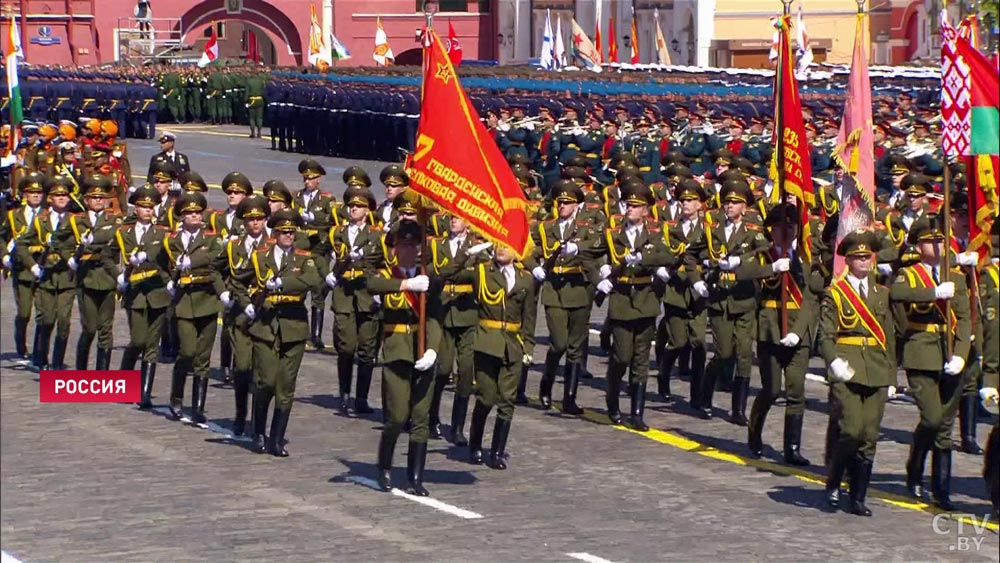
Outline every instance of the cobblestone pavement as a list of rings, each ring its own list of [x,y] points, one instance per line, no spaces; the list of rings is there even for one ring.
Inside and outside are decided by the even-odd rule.
[[[36,375],[12,363],[11,321],[15,311],[9,280],[0,293],[0,548],[21,561],[256,560],[293,561],[350,560],[631,561],[690,560],[998,560],[997,529],[976,532],[972,518],[936,517],[933,510],[902,498],[904,460],[917,413],[914,405],[895,401],[887,407],[869,502],[875,516],[865,519],[825,509],[821,484],[826,386],[809,380],[803,451],[815,464],[801,471],[780,465],[781,408],[773,409],[765,433],[765,460],[746,459],[745,431],[719,418],[706,422],[692,416],[681,401],[668,406],[650,397],[646,420],[654,430],[643,435],[605,424],[603,387],[606,359],[598,355],[595,335],[588,368],[597,378],[585,381],[578,400],[588,410],[583,417],[568,417],[532,406],[516,409],[510,444],[510,467],[505,473],[466,463],[464,451],[432,440],[426,481],[434,504],[424,504],[403,494],[381,494],[371,488],[381,412],[365,419],[339,416],[333,353],[307,352],[298,382],[297,401],[288,432],[290,459],[254,455],[227,434],[233,410],[232,391],[217,379],[210,388],[206,407],[211,423],[208,430],[167,420],[161,412],[144,412],[129,404],[40,404]],[[241,128],[176,127],[179,148],[211,183],[233,169],[245,171],[257,186],[275,175],[296,189],[298,156],[269,151],[269,143],[244,138]],[[988,513],[979,457],[956,452],[953,489],[961,514]],[[326,158],[326,189],[342,192],[339,177],[346,161]],[[159,366],[153,403],[166,405],[170,365]],[[112,366],[116,366],[128,334],[123,314],[118,311]],[[153,144],[132,142],[133,167],[144,172]],[[405,439],[396,452],[395,483],[405,483]],[[530,374],[529,395],[537,395],[540,365]],[[545,356],[544,326],[540,325],[536,362]],[[442,405],[443,420],[450,418],[451,392]],[[718,393],[715,406],[727,409],[728,394]],[[375,179],[382,164],[363,163]],[[978,425],[981,444],[988,431],[988,420]],[[676,382],[674,390],[686,398],[687,383]],[[74,319],[69,364],[79,329]],[[223,205],[222,193],[214,190],[210,202]],[[380,394],[377,380],[371,394],[377,407]],[[604,313],[595,310],[595,328]]]

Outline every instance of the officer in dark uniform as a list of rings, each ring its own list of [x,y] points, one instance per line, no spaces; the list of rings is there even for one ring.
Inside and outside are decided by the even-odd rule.
[[[170,132],[165,132],[159,137],[160,151],[151,157],[149,165],[149,171],[147,175],[147,182],[151,184],[156,163],[164,161],[168,161],[172,163],[174,167],[175,173],[178,177],[182,176],[191,170],[189,159],[185,154],[175,151],[176,136]]]

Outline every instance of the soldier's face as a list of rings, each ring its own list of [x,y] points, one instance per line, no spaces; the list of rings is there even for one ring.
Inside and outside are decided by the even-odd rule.
[[[103,197],[94,197],[85,197],[84,202],[88,210],[95,212],[100,212],[104,210],[106,206],[106,199]]]
[[[228,205],[232,208],[234,208],[240,204],[246,197],[246,194],[240,191],[231,191],[227,193]]]
[[[702,206],[702,202],[697,199],[685,199],[681,201],[681,210],[685,217],[690,218],[696,217],[701,210]]]
[[[277,231],[276,238],[278,245],[284,248],[288,248],[292,246],[294,242],[295,236],[296,231],[292,230],[281,230]]]
[[[193,230],[200,229],[203,223],[202,218],[202,213],[199,211],[190,211],[183,213],[182,218],[183,225],[186,229]]]
[[[51,207],[57,212],[61,212],[67,208],[69,203],[70,199],[68,195],[54,195],[49,198]]]
[[[135,206],[135,211],[137,219],[141,222],[146,223],[150,222],[153,216],[154,212],[154,207],[139,206]]]
[[[734,200],[726,200],[723,204],[723,208],[727,218],[731,220],[736,220],[742,217],[745,212],[746,206],[745,202]]]
[[[29,206],[33,207],[37,207],[42,204],[43,196],[42,192],[33,192],[25,192],[24,196],[25,200]]]
[[[738,126],[731,126],[730,129],[730,133],[733,138],[737,139],[743,136],[744,132],[743,128]]]
[[[788,249],[792,240],[794,239],[796,229],[795,225],[785,224],[780,224],[772,227],[770,231],[772,240],[777,248],[784,250]]]
[[[356,222],[364,220],[368,212],[368,208],[360,205],[349,205],[348,210],[349,216],[352,222]]]
[[[244,225],[246,230],[249,235],[255,238],[259,236],[263,232],[265,224],[265,218],[252,218],[244,221]]]
[[[393,201],[405,188],[405,186],[396,186],[386,186],[386,197],[389,201]]]
[[[153,185],[156,190],[160,194],[161,198],[165,196],[169,190],[172,184],[172,180],[155,180]]]
[[[920,196],[912,195],[908,197],[908,205],[910,210],[915,212],[920,211],[923,207],[926,200],[926,197],[922,195]]]
[[[160,142],[161,151],[166,152],[170,152],[174,150],[174,141],[169,140],[165,140]]]
[[[575,202],[559,201],[557,204],[557,208],[560,219],[568,219],[573,217],[577,211],[579,203]]]
[[[630,223],[635,224],[643,220],[648,211],[648,206],[639,204],[628,203],[626,207],[626,218]]]
[[[464,220],[456,216],[451,216],[449,224],[449,230],[451,234],[456,235],[460,235],[466,232],[468,229],[467,225]]]
[[[307,178],[303,177],[303,184],[306,190],[314,190],[318,188],[320,183],[320,178],[318,175],[317,177]]]
[[[851,255],[846,257],[845,261],[851,274],[852,275],[858,278],[864,278],[871,271],[872,267],[874,254],[866,254],[864,255]]]
[[[511,264],[515,257],[513,252],[507,245],[499,245],[495,247],[494,254],[494,258],[497,264],[501,266],[505,266]]]

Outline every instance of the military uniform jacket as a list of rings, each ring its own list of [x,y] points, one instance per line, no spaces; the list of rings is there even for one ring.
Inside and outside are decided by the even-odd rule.
[[[699,260],[706,268],[704,278],[709,290],[708,304],[709,310],[718,313],[741,314],[756,311],[756,301],[757,283],[750,279],[738,279],[735,271],[724,272],[718,266],[718,262],[725,257],[740,257],[741,268],[757,259],[758,255],[768,249],[770,244],[759,226],[744,219],[732,234],[730,240],[726,240],[725,221],[715,221],[704,231],[701,238],[691,243],[691,251],[697,254]],[[692,285],[703,278],[691,279]]]
[[[552,219],[539,223],[532,231],[535,249],[532,265],[538,263],[546,272],[546,279],[540,284],[541,304],[547,307],[571,308],[590,307],[592,303],[592,295],[588,286],[596,281],[596,261],[604,253],[599,236],[595,236],[594,223],[578,216],[567,224],[565,237],[562,236],[560,219]],[[578,248],[577,255],[568,256],[562,251],[566,242],[575,242]]]
[[[4,246],[0,250],[0,256],[10,256],[12,270],[16,273],[18,281],[30,282],[34,279],[34,275],[30,273],[30,264],[27,268],[23,267],[23,262],[19,262],[19,255],[16,251],[17,240],[23,235],[29,231],[29,221],[26,214],[27,205],[18,208],[8,210],[0,227],[0,242]],[[44,209],[40,207],[36,209],[36,214],[42,213]]]
[[[758,341],[779,344],[784,335],[781,328],[781,312],[780,305],[783,274],[775,274],[772,267],[773,262],[781,257],[774,247],[766,253],[760,255],[759,260],[737,270],[737,279],[760,279],[760,290],[758,298],[757,337]],[[787,283],[786,306],[789,333],[794,333],[800,337],[800,343],[809,344],[816,325],[818,303],[808,283],[812,269],[810,264],[804,264],[799,253],[792,257]]]
[[[312,222],[307,222],[303,231],[309,239],[310,245],[309,249],[314,250],[324,244],[330,229],[338,223],[336,201],[333,195],[321,190],[315,190],[306,206],[304,196],[305,190],[301,190],[294,195],[292,207],[301,214],[307,212],[313,214]]]
[[[74,257],[78,265],[75,277],[78,287],[95,290],[112,291],[117,285],[118,264],[120,254],[115,238],[117,230],[121,223],[121,217],[104,212],[97,214],[96,221],[92,223],[88,212],[71,215],[69,219],[61,224],[59,238],[65,238],[72,241],[72,245],[67,245],[67,259]],[[83,244],[83,239],[89,231],[93,238],[90,245]]]
[[[309,251],[296,249],[284,254],[280,268],[274,258],[278,247],[270,242],[250,255],[255,278],[249,297],[256,311],[256,319],[248,325],[248,333],[255,339],[270,343],[280,338],[282,344],[306,341],[310,336],[308,312],[305,305],[305,298],[312,288],[322,282],[314,258]],[[269,277],[282,278],[282,287],[278,290],[267,290],[265,284]]]
[[[886,387],[896,383],[896,356],[893,314],[890,305],[890,289],[877,284],[873,274],[866,279],[867,296],[864,300],[845,277],[829,287],[821,298],[818,343],[819,352],[827,366],[838,357],[847,361],[856,373],[849,383],[872,387]]]
[[[400,361],[414,363],[417,359],[417,342],[419,318],[419,294],[400,291],[401,283],[405,277],[404,273],[398,266],[390,269],[381,269],[366,278],[369,293],[382,295],[383,330],[384,334],[383,349],[383,359],[385,363]],[[440,278],[431,277],[431,286],[426,295],[426,329],[425,338],[429,348],[433,348],[432,343],[440,342],[442,334],[440,321],[441,307],[439,301],[442,286]]]
[[[383,263],[382,230],[376,225],[363,224],[357,231],[353,244],[350,240],[351,225],[339,225],[330,230],[328,236],[332,254],[336,258],[336,262],[331,269],[338,278],[337,286],[333,289],[332,310],[336,313],[350,314],[355,313],[373,313],[377,311],[377,304],[367,289],[364,277],[381,267]],[[357,259],[351,257],[352,250],[362,252],[362,256]]]
[[[243,234],[243,220],[238,217],[234,213],[229,217],[229,209],[212,212],[206,225],[209,225],[212,230],[225,240]]]
[[[133,223],[119,228],[116,234],[116,239],[125,270],[124,274],[129,284],[123,296],[123,304],[126,309],[165,308],[169,306],[171,300],[166,288],[168,282],[170,265],[163,246],[168,230],[166,226],[150,224],[145,231],[141,240],[137,240],[137,225]],[[141,251],[146,253],[146,260],[137,266],[131,266],[130,258]]]
[[[971,343],[971,326],[968,289],[961,269],[953,267],[950,278],[955,286],[955,294],[951,302],[950,318],[946,317],[946,301],[936,301],[932,270],[922,262],[903,268],[898,272],[891,289],[891,296],[896,312],[896,319],[903,343],[902,358],[902,368],[908,369],[940,372],[945,363],[951,358],[946,357],[945,339],[949,329],[954,337],[953,355],[968,360]]]
[[[521,267],[514,265],[515,279],[513,288],[508,291],[506,277],[497,264],[492,261],[464,269],[461,278],[473,284],[477,309],[478,323],[474,343],[474,351],[497,358],[508,363],[517,363],[525,353],[530,353],[533,341],[536,315],[535,283],[531,275]]]
[[[52,219],[58,215],[47,208],[34,219],[30,228],[24,230],[15,245],[16,262],[22,268],[18,275],[19,281],[26,281],[21,278],[25,272],[33,279],[31,272],[32,267],[37,264],[44,270],[44,275],[38,282],[37,287],[51,291],[73,289],[76,285],[72,271],[67,266],[66,255],[71,253],[76,247],[72,240],[55,236],[59,229],[53,227]],[[59,225],[68,220],[71,214],[65,211]]]
[[[680,260],[680,256],[667,246],[660,225],[650,223],[644,225],[636,235],[634,245],[630,242],[626,232],[626,224],[614,229],[605,229],[601,251],[607,255],[608,261],[612,268],[611,280],[614,286],[609,296],[608,318],[612,320],[627,321],[658,316],[660,310],[659,297],[654,290],[653,281],[657,267],[674,267]],[[638,264],[629,266],[625,262],[625,256],[633,251],[642,253],[642,261]]]
[[[160,162],[170,162],[174,165],[178,178],[191,170],[191,168],[188,157],[185,154],[175,151],[172,158],[165,152],[161,151],[151,157],[147,177],[147,183],[153,184],[153,168]]]
[[[460,275],[463,269],[483,260],[480,255],[470,256],[467,252],[470,246],[479,242],[471,232],[467,234],[452,255],[450,236],[439,237],[429,241],[431,264],[434,274],[442,279],[444,285],[440,300],[442,311],[440,317],[444,328],[476,326],[479,317],[475,298],[474,285],[468,280],[462,281]]]
[[[201,229],[194,236],[185,250],[183,243],[183,231],[166,234],[163,243],[176,293],[174,298],[176,317],[190,319],[218,315],[221,309],[220,294],[225,290],[221,273],[216,269],[217,263],[216,259],[222,251],[223,245],[220,238],[214,232]],[[181,271],[176,266],[177,259],[186,254],[191,260],[190,271]]]
[[[224,245],[224,251],[217,260],[216,270],[224,272],[224,281],[225,289],[230,291],[230,297],[234,304],[226,316],[233,320],[237,326],[245,329],[250,321],[244,312],[247,305],[251,304],[250,289],[256,287],[256,275],[252,261],[252,255],[254,251],[274,242],[268,239],[263,231],[256,243],[252,242],[250,251],[247,250],[247,243],[250,238],[246,233],[236,238],[230,238]]]
[[[676,249],[679,243],[684,243],[682,261],[671,274],[663,289],[662,296],[662,302],[666,305],[673,308],[687,310],[692,317],[703,311],[706,302],[691,289],[693,283],[700,280],[702,266],[697,256],[690,252],[690,241],[698,241],[703,237],[706,226],[703,219],[699,218],[692,223],[689,232],[685,235],[683,228],[683,221],[679,223],[669,222],[664,224],[665,242],[669,247]]]
[[[997,388],[1000,377],[1000,321],[998,321],[998,310],[1000,310],[1000,277],[997,264],[990,264],[981,270],[979,281],[979,297],[982,304],[982,349],[983,386]]]

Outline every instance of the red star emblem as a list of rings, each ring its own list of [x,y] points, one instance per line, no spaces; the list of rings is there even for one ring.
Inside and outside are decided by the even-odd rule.
[[[578,34],[573,35],[573,40],[574,44],[578,46],[582,44],[583,39],[582,34]]]

